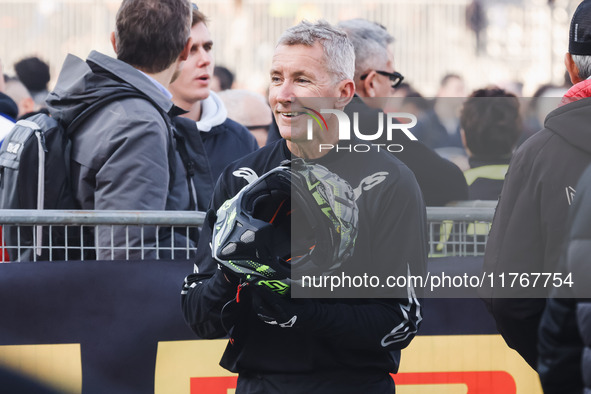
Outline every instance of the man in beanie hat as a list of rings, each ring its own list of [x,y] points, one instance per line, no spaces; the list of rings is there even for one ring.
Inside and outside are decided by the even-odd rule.
[[[571,22],[569,50],[565,58],[566,66],[574,86],[568,91],[563,99],[564,104],[547,115],[543,129],[525,141],[513,156],[507,174],[489,236],[484,261],[484,272],[496,279],[506,278],[503,288],[500,281],[490,288],[483,291],[482,295],[496,321],[498,329],[509,346],[514,349],[536,370],[538,362],[538,328],[546,303],[546,298],[553,288],[567,287],[575,278],[559,271],[557,267],[566,226],[567,212],[573,200],[578,179],[591,161],[591,98],[591,32],[591,0],[579,4]],[[536,273],[552,277],[552,282],[541,280],[534,282]],[[521,280],[506,282],[517,274],[518,278],[529,278],[528,284]]]
[[[36,104],[42,107],[46,107],[45,100],[48,94],[47,86],[50,80],[50,72],[49,65],[37,57],[27,57],[15,63],[14,68],[18,78],[25,86],[29,91]]]

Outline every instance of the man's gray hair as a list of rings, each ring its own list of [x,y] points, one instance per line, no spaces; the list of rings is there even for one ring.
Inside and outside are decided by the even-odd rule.
[[[335,75],[335,81],[341,81],[347,79],[353,79],[355,70],[355,53],[353,45],[344,32],[330,25],[328,22],[322,20],[315,23],[304,21],[286,30],[280,37],[277,45],[301,45],[312,46],[318,41],[322,46],[328,71]]]
[[[386,67],[388,60],[387,48],[394,41],[394,37],[388,33],[385,27],[377,23],[359,18],[339,22],[337,26],[346,32],[354,47],[356,60],[355,65],[355,78],[359,78],[364,73],[371,70],[381,69],[382,70]]]
[[[591,76],[591,56],[583,55],[571,55],[574,63],[577,67],[579,71],[579,78],[585,80]]]

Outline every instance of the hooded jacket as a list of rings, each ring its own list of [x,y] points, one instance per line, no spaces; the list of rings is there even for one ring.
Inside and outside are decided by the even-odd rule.
[[[258,145],[255,138],[246,127],[228,118],[227,117],[227,111],[224,104],[214,92],[210,92],[209,97],[202,101],[202,108],[201,119],[196,124],[201,136],[204,146],[206,150],[214,182],[216,181],[226,166],[236,160],[237,160],[258,149]]]
[[[93,51],[86,62],[72,55],[67,56],[54,91],[48,96],[48,109],[54,118],[67,125],[92,103],[104,97],[123,92],[138,93],[147,97],[127,97],[109,102],[93,113],[75,130],[71,130],[71,175],[73,191],[80,208],[91,210],[187,210],[190,203],[185,176],[174,176],[183,172],[182,162],[177,158],[168,115],[176,110],[168,97],[145,75],[126,63]],[[131,249],[130,257],[154,258],[156,253],[140,251],[141,239],[139,229],[129,229],[129,246],[139,248],[135,251]],[[98,228],[97,247],[110,245],[110,229]],[[144,245],[148,247],[156,244],[157,233],[151,229],[144,229]],[[115,247],[124,247],[126,236],[123,229],[115,229],[114,239]],[[97,251],[100,258],[111,258],[111,248]],[[114,258],[125,256],[125,248],[114,252]],[[160,235],[160,245],[167,243]]]
[[[577,182],[584,169],[591,163],[591,98],[582,98],[557,108],[546,117],[544,129],[535,134],[523,143],[512,158],[503,187],[489,236],[484,261],[484,270],[486,275],[493,273],[495,279],[504,274],[507,280],[510,273],[555,273],[566,228],[567,211],[573,199]],[[538,355],[537,349],[538,327],[551,285],[544,287],[544,281],[538,281],[536,287],[517,284],[512,287],[505,282],[505,287],[496,286],[482,291],[483,298],[496,321],[497,327],[508,345],[519,352],[530,365],[535,369]]]

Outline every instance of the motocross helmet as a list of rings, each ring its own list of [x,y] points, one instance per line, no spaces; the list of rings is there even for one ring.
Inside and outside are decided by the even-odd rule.
[[[358,211],[353,190],[347,182],[321,165],[308,163],[301,159],[283,162],[245,187],[235,196],[224,203],[217,211],[217,219],[213,229],[212,254],[224,270],[248,282],[258,285],[264,285],[280,295],[287,295],[294,281],[301,280],[302,275],[326,275],[338,269],[344,261],[352,255],[358,230]]]

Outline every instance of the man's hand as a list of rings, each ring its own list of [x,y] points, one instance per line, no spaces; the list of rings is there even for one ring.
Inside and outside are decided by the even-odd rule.
[[[304,328],[309,327],[317,308],[317,304],[311,300],[307,299],[295,299],[282,297],[263,287],[256,285],[251,285],[252,302],[252,306],[259,319],[268,324],[275,325],[282,328]]]

